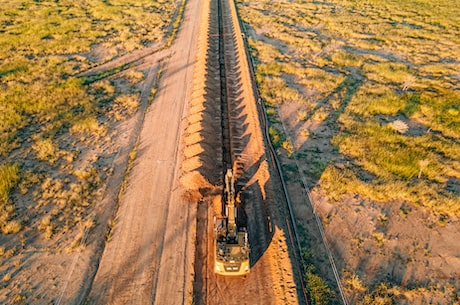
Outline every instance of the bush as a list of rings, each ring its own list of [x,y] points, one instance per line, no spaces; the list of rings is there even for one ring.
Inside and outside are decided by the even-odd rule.
[[[328,286],[326,282],[318,275],[310,271],[308,271],[306,275],[307,281],[307,290],[310,301],[312,305],[327,305],[333,299],[334,295],[333,291]]]
[[[19,167],[17,163],[6,163],[0,165],[0,225],[1,229],[4,234],[14,233],[18,232],[21,228],[20,222],[16,221],[10,221],[10,220],[14,214],[14,206],[11,202],[9,198],[10,193],[12,189],[16,186],[20,178],[19,173]]]
[[[366,295],[362,301],[357,303],[357,305],[392,305],[396,304],[395,301],[394,291],[391,289],[387,283],[380,283],[370,294]]]

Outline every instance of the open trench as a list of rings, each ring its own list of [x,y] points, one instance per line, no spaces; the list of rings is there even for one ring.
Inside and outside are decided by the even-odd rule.
[[[204,4],[207,24],[202,26],[199,39],[198,54],[207,54],[197,58],[194,81],[194,87],[186,131],[182,183],[188,187],[188,195],[193,205],[198,201],[197,223],[196,227],[195,278],[193,285],[193,304],[199,304],[292,304],[305,303],[298,292],[300,288],[296,283],[299,276],[293,270],[293,255],[287,244],[288,234],[282,225],[285,221],[284,210],[278,205],[279,195],[274,191],[255,99],[236,14],[234,3],[227,0],[212,0]],[[224,172],[235,165],[236,191],[240,193],[242,201],[238,209],[239,220],[247,227],[249,236],[251,273],[244,277],[218,276],[213,272],[214,256],[213,250],[214,226],[214,216],[221,213]]]

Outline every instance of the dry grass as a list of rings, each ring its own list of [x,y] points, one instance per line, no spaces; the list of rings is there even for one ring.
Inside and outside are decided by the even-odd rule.
[[[6,234],[15,233],[21,229],[21,225],[19,221],[15,220],[11,220],[15,213],[15,208],[10,199],[10,194],[11,190],[15,187],[19,180],[19,167],[17,163],[13,164],[6,164],[8,163],[0,165],[0,226],[2,233]]]
[[[238,7],[249,36],[248,40],[256,68],[256,77],[270,122],[270,137],[276,148],[287,150],[282,155],[296,154],[299,161],[299,170],[307,174],[308,183],[327,196],[329,202],[339,204],[351,197],[382,203],[404,202],[428,212],[437,218],[440,226],[451,221],[458,221],[460,213],[460,105],[460,61],[460,10],[454,1],[411,0],[407,1],[385,0],[356,1],[352,0],[304,1],[255,1],[239,0]],[[417,289],[393,287],[385,283],[366,286],[361,279],[352,276],[344,281],[354,304],[391,304],[403,294],[420,293]],[[383,232],[376,231],[371,237],[378,247],[386,247],[387,238]],[[285,126],[280,123],[279,109],[286,109]],[[382,230],[387,224],[388,220],[384,214],[378,221]],[[402,208],[401,212],[404,217],[409,211]],[[298,113],[291,114],[291,109],[298,109]]]
[[[134,94],[127,94],[121,95],[115,98],[112,108],[109,114],[115,121],[119,121],[127,118],[134,114],[138,108],[140,104],[140,94],[136,93]]]
[[[68,177],[64,179],[52,178],[45,178],[39,189],[34,192],[34,198],[37,204],[34,209],[41,215],[37,224],[37,229],[43,233],[46,239],[50,239],[57,233],[65,233],[77,226],[92,227],[86,219],[88,211],[100,196],[100,187],[102,183],[101,174],[96,167],[91,166],[82,170],[74,170],[73,177]]]
[[[460,201],[458,194],[445,190],[448,181],[460,178],[460,109],[458,103],[460,97],[458,72],[460,53],[452,44],[460,44],[459,9],[450,2],[442,0],[434,7],[431,1],[407,1],[403,4],[392,0],[355,2],[330,0],[326,2],[284,2],[261,1],[256,3],[239,1],[240,14],[253,34],[249,40],[256,64],[257,78],[263,99],[275,112],[280,105],[293,102],[303,105],[298,115],[298,120],[335,126],[334,134],[330,140],[342,158],[334,157],[337,161],[345,158],[353,161],[354,166],[347,168],[347,172],[337,176],[334,161],[318,176],[319,182],[338,201],[347,193],[358,192],[361,196],[373,199],[388,200],[403,198],[428,208],[435,214],[444,213],[453,218],[458,216]],[[284,137],[276,120],[272,120],[271,134],[275,144]],[[374,181],[361,181],[357,176],[364,171],[376,176]],[[306,164],[314,163],[315,153],[303,154]],[[383,195],[378,193],[396,186],[398,190]],[[316,130],[309,130],[310,135]]]
[[[125,54],[133,50],[160,43],[164,40],[178,5],[175,1],[156,1],[140,0],[135,3],[125,0],[91,2],[59,1],[12,1],[2,3],[0,17],[0,226],[3,233],[16,233],[22,230],[25,223],[28,229],[40,231],[46,239],[52,239],[57,234],[71,231],[78,226],[89,227],[86,217],[100,193],[105,172],[96,166],[88,165],[98,163],[97,155],[92,159],[86,155],[108,140],[111,126],[117,122],[128,119],[139,109],[138,87],[145,77],[144,73],[132,69],[115,76],[117,69],[90,79],[76,76],[97,64]]]

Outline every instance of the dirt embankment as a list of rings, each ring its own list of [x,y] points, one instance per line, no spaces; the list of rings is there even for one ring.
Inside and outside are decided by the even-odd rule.
[[[239,207],[246,216],[251,247],[251,273],[245,278],[233,278],[217,277],[213,271],[213,218],[219,211],[223,180],[221,116],[221,106],[219,101],[221,97],[218,49],[217,6],[216,2],[204,1],[208,24],[202,24],[198,41],[198,55],[194,73],[193,91],[189,109],[188,124],[185,133],[182,169],[184,174],[179,180],[188,191],[184,194],[194,205],[199,200],[197,230],[197,248],[195,266],[194,301],[198,304],[251,304],[257,303],[272,304],[292,304],[303,303],[299,299],[291,255],[287,243],[287,233],[284,220],[283,209],[279,207],[276,185],[272,179],[266,157],[257,110],[247,64],[240,32],[234,32],[226,49],[233,63],[226,73],[229,80],[229,102],[233,111],[228,115],[232,117],[233,140],[237,161],[237,191],[241,193],[243,204]],[[232,16],[230,29],[239,26],[236,22],[236,18],[232,1],[223,1],[224,16]],[[272,221],[269,226],[269,217]]]

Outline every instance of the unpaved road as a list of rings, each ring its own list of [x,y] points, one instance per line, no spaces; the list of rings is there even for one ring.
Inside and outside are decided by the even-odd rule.
[[[191,284],[194,231],[193,230],[196,206],[185,203],[181,198],[181,190],[178,185],[182,123],[190,93],[190,87],[195,57],[197,31],[200,18],[200,1],[190,0],[187,5],[182,26],[175,43],[170,49],[171,57],[165,62],[164,71],[155,100],[146,115],[137,150],[137,156],[129,176],[127,188],[121,200],[112,237],[105,248],[88,300],[90,304],[183,304],[190,295]]]

